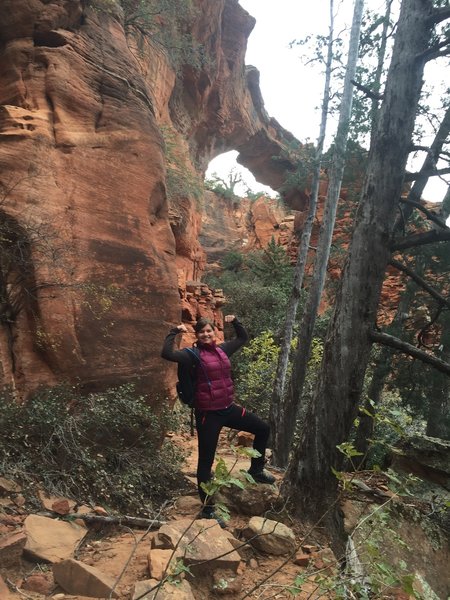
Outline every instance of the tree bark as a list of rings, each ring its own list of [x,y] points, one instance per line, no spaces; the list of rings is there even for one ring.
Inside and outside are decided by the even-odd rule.
[[[330,0],[330,24],[327,51],[327,56],[320,128],[316,153],[307,218],[304,225],[295,268],[293,287],[287,308],[284,332],[277,364],[273,393],[271,401],[269,417],[274,465],[283,467],[287,465],[290,447],[290,442],[286,443],[284,428],[286,409],[284,399],[285,385],[292,339],[297,310],[300,298],[309,246],[317,205],[319,190],[322,160],[330,98],[330,86],[333,58],[334,14],[334,7],[333,0]]]
[[[330,178],[323,219],[320,231],[318,248],[315,258],[313,276],[308,289],[308,295],[299,329],[297,348],[292,370],[288,391],[284,405],[284,435],[283,440],[284,446],[283,457],[289,452],[293,440],[299,404],[303,389],[311,348],[314,327],[324,285],[333,232],[345,163],[345,158],[353,96],[353,86],[352,81],[355,77],[364,0],[356,0],[353,17],[343,95],[340,110],[338,128],[336,136]]]
[[[341,469],[345,457],[337,450],[337,446],[348,439],[359,402],[371,346],[370,333],[375,322],[379,298],[386,268],[390,258],[390,244],[398,202],[400,197],[422,83],[424,63],[416,58],[428,49],[432,26],[430,20],[433,7],[431,0],[403,0],[400,12],[396,37],[377,129],[369,155],[369,161],[348,255],[328,330],[320,372],[313,399],[306,409],[306,425],[302,430],[285,478],[283,493],[295,501],[296,510],[306,519],[316,520],[334,505],[329,521],[337,536],[340,532],[336,516],[338,492],[338,482],[331,469]]]

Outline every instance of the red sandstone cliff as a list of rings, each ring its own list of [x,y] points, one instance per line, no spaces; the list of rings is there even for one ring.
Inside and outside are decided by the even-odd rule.
[[[21,398],[39,385],[64,381],[78,381],[89,390],[138,378],[146,391],[159,386],[162,366],[158,347],[170,324],[179,321],[186,302],[186,282],[197,278],[204,266],[204,253],[198,241],[199,221],[195,196],[189,186],[168,193],[169,175],[201,177],[210,159],[228,149],[238,149],[241,162],[252,168],[262,182],[278,188],[291,164],[272,159],[292,136],[266,115],[258,88],[258,72],[244,66],[246,42],[255,21],[235,0],[197,1],[198,17],[192,32],[211,60],[201,68],[182,67],[177,77],[162,46],[130,29],[125,33],[122,10],[111,0],[105,12],[96,0],[4,0],[0,28],[0,146],[1,219],[10,232],[2,241],[3,268],[1,282],[0,382],[13,387]],[[188,305],[193,312],[216,313],[222,300],[200,294]]]

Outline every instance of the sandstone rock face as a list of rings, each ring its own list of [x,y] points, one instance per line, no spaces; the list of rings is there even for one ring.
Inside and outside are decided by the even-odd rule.
[[[11,387],[19,398],[24,398],[40,384],[52,385],[62,381],[79,381],[87,391],[136,379],[149,395],[165,387],[173,374],[159,357],[160,344],[170,324],[179,322],[182,310],[192,319],[204,311],[220,319],[220,300],[184,296],[187,281],[199,281],[206,258],[197,238],[201,221],[191,186],[168,192],[175,165],[181,165],[184,179],[188,173],[201,178],[209,161],[223,151],[238,149],[241,162],[254,170],[262,182],[278,188],[293,163],[272,160],[293,137],[266,114],[259,90],[257,70],[244,68],[246,41],[255,21],[235,0],[195,1],[198,17],[191,30],[209,58],[200,69],[184,64],[177,77],[162,47],[124,27],[122,10],[111,1],[105,11],[100,3],[77,0],[4,0],[0,28],[0,217],[10,233],[2,248],[10,254],[12,267],[1,276],[0,380]],[[177,155],[168,156],[172,141]],[[15,251],[20,240],[20,255]]]

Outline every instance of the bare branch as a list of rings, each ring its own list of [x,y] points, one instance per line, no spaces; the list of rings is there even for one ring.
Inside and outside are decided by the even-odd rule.
[[[444,7],[436,8],[432,13],[430,20],[432,23],[437,24],[448,18],[450,18],[450,6],[446,6]]]
[[[392,251],[402,250],[423,245],[450,240],[450,228],[438,232],[434,230],[423,233],[412,235],[400,241],[393,243],[391,247]]]
[[[374,92],[364,85],[357,82],[356,80],[352,79],[351,82],[357,89],[361,91],[368,97],[374,100],[375,100],[379,101],[383,99],[383,95],[378,93]]]
[[[446,298],[431,286],[421,277],[407,266],[401,262],[395,259],[390,259],[390,265],[403,272],[409,276],[412,279],[421,287],[426,291],[441,304],[446,304],[450,309],[450,299]]]
[[[428,219],[436,224],[443,229],[450,229],[446,224],[444,220],[440,218],[432,211],[428,209],[418,202],[411,200],[400,198],[400,202],[416,208],[420,211],[424,213]]]
[[[405,182],[412,181],[422,179],[428,179],[434,176],[441,176],[450,173],[450,167],[446,168],[440,169],[431,169],[428,171],[422,171],[405,174]]]
[[[369,334],[373,342],[388,346],[430,365],[441,372],[450,376],[450,364],[400,339],[385,333],[372,330]]]

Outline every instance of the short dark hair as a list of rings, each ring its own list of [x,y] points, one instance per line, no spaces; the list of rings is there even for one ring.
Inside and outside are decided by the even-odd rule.
[[[195,333],[199,333],[202,329],[208,325],[209,325],[214,329],[215,329],[215,325],[210,319],[202,317],[202,318],[198,319],[194,327],[194,329]]]

